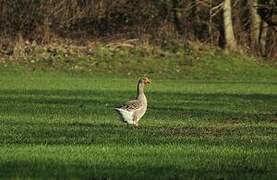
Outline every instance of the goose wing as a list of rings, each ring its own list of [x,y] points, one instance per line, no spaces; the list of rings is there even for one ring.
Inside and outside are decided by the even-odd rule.
[[[137,100],[131,100],[133,101],[129,101],[127,102],[123,105],[117,108],[121,109],[131,112],[135,111],[143,107],[143,103],[141,101]]]

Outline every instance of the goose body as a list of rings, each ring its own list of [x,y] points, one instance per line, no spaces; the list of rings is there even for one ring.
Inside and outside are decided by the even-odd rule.
[[[115,109],[118,113],[121,121],[126,122],[124,123],[130,124],[136,126],[138,126],[138,122],[142,117],[145,113],[147,109],[147,99],[144,93],[144,87],[147,83],[148,84],[152,82],[147,78],[146,77],[139,80],[137,86],[137,96],[135,100],[132,100],[127,102],[121,106]]]

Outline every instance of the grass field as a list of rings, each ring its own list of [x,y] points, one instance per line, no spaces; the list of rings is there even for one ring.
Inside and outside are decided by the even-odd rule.
[[[153,84],[146,89],[150,108],[140,122],[140,128],[128,127],[120,122],[112,108],[135,96],[136,78],[115,78],[111,76],[89,75],[72,75],[64,73],[45,72],[37,73],[23,73],[1,72],[0,83],[0,179],[13,178],[74,178],[90,179],[94,178],[131,179],[170,179],[277,179],[277,82],[226,82],[214,81],[204,82],[198,81],[166,80],[152,79]]]

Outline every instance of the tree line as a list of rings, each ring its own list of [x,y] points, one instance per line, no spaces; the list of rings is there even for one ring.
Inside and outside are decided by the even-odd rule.
[[[49,43],[54,36],[75,38],[82,37],[117,37],[117,36],[129,38],[133,37],[148,38],[155,43],[162,45],[166,45],[171,41],[177,39],[181,39],[185,41],[199,41],[230,50],[235,51],[243,49],[249,53],[268,58],[277,58],[277,0],[63,0],[59,1],[53,0],[0,0],[0,46],[4,47],[5,43],[11,43],[19,35],[28,40],[35,40],[39,43]]]

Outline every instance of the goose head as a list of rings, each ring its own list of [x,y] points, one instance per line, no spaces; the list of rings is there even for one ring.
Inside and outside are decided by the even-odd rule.
[[[139,97],[139,96],[144,94],[144,86],[149,84],[152,82],[148,79],[150,78],[144,77],[140,79],[139,80],[137,86],[137,97]]]
[[[144,77],[139,80],[139,84],[146,85],[150,84],[151,82],[149,78],[148,77]]]

